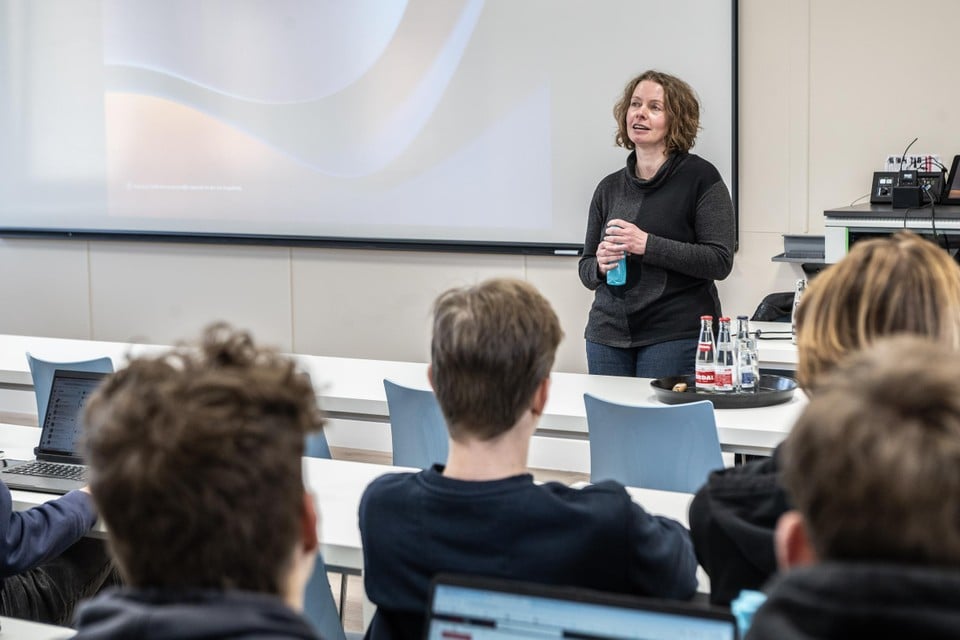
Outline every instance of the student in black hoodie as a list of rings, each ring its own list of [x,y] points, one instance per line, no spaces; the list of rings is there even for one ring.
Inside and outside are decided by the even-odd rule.
[[[755,614],[747,639],[802,640],[844,638],[957,638],[960,633],[960,380],[957,374],[958,351],[924,338],[906,335],[888,339],[848,360],[825,378],[783,446],[783,481],[797,508],[781,516],[776,531],[777,558],[783,572],[767,589],[769,597]]]
[[[142,639],[159,640],[223,638],[316,639],[315,634],[301,614],[304,588],[312,570],[318,546],[316,509],[304,487],[301,469],[305,435],[320,429],[323,423],[308,374],[298,371],[291,359],[255,346],[248,335],[218,324],[208,329],[199,349],[179,348],[160,356],[138,358],[108,378],[89,401],[86,411],[86,446],[92,496],[108,529],[108,541],[127,587],[103,595],[84,605],[77,615],[77,639]]]
[[[846,257],[817,276],[809,285],[797,313],[798,382],[812,398],[817,394],[817,382],[846,356],[868,346],[881,337],[901,333],[928,336],[950,349],[960,345],[960,269],[944,250],[914,234],[902,231],[893,236],[857,242]],[[780,516],[791,506],[780,480],[781,455],[778,447],[772,458],[712,473],[691,504],[689,522],[697,558],[711,579],[711,602],[725,606],[744,589],[759,589],[776,571],[772,533]]]

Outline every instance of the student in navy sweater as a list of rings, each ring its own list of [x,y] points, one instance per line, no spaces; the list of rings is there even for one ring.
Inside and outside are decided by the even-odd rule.
[[[675,521],[647,514],[618,483],[604,482],[578,490],[557,483],[535,484],[526,464],[530,441],[546,403],[550,386],[550,370],[563,332],[551,305],[529,284],[513,280],[494,280],[443,294],[435,305],[429,376],[446,419],[451,441],[447,463],[419,473],[385,475],[372,483],[362,498],[359,515],[367,596],[379,607],[367,635],[372,638],[421,638],[430,581],[438,572],[458,572],[600,589],[658,597],[688,599],[696,592],[696,564],[687,530]]]

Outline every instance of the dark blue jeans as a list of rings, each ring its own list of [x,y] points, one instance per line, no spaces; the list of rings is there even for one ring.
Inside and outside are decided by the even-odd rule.
[[[69,626],[72,621],[75,607],[81,600],[91,597],[103,587],[119,584],[119,579],[106,549],[105,541],[92,538],[83,538],[69,548],[62,554],[32,569],[3,579],[0,589],[0,615],[65,626]]]
[[[698,342],[696,338],[674,340],[635,348],[618,348],[587,341],[586,346],[588,369],[590,374],[651,378],[685,375],[690,375],[694,373],[696,351]]]

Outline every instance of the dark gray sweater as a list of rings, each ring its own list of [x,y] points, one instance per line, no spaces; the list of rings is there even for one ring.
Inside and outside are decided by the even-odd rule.
[[[651,180],[639,180],[635,172],[636,157],[634,151],[628,156],[625,168],[604,178],[597,187],[590,208],[583,253],[579,263],[580,279],[586,287],[596,292],[584,337],[593,342],[620,348],[638,347],[676,339],[698,336],[700,315],[721,316],[721,306],[714,281],[724,279],[732,270],[735,236],[735,222],[732,202],[720,175],[714,166],[695,154],[674,153]],[[609,287],[597,268],[596,252],[608,220],[618,218],[634,223],[649,234],[645,256],[627,256],[627,284],[619,287]]]

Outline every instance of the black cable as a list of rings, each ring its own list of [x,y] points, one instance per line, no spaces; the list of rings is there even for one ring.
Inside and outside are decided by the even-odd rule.
[[[902,172],[906,154],[907,152],[918,139],[916,136],[906,147],[901,155],[901,159],[900,163],[899,172]]]
[[[931,209],[931,222],[934,240],[939,247],[938,232],[936,227],[935,214],[935,202],[933,196],[930,192],[930,184],[925,184],[921,189],[922,192],[928,196]]]

